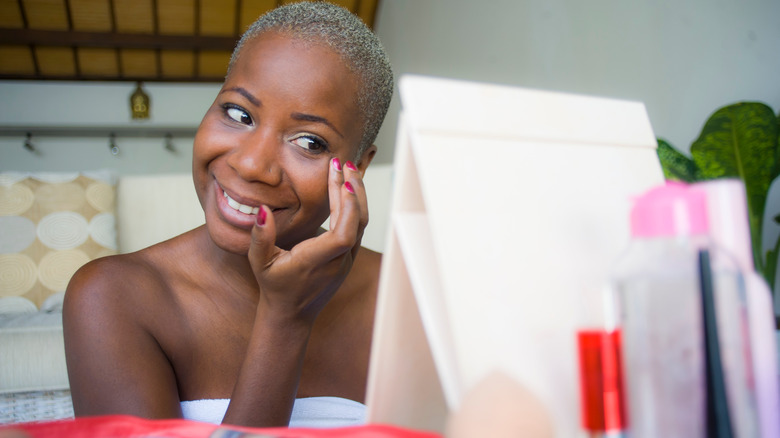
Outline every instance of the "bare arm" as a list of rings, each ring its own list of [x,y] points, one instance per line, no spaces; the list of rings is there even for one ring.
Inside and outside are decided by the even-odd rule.
[[[249,426],[276,426],[288,424],[299,383],[307,344],[316,318],[338,289],[349,272],[360,245],[363,231],[368,221],[367,201],[360,172],[346,168],[342,171],[331,166],[329,176],[329,189],[331,209],[331,230],[297,245],[290,251],[284,251],[274,245],[275,225],[273,215],[263,206],[266,221],[253,227],[249,258],[260,287],[260,296],[254,325],[247,352],[224,422]]]
[[[113,259],[103,259],[88,264],[74,276],[67,290],[63,310],[63,323],[67,366],[75,414],[79,416],[113,414],[124,414],[150,418],[180,417],[181,413],[173,370],[165,355],[145,324],[145,318],[149,318],[144,306],[154,306],[147,294],[137,297],[127,285],[133,285],[135,290],[148,290],[151,285],[128,280],[128,271]]]

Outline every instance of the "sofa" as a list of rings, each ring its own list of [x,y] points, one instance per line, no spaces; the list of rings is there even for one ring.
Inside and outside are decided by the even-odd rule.
[[[146,175],[117,177],[110,171],[68,173],[32,173],[8,172],[0,174],[0,306],[0,422],[14,422],[73,417],[64,352],[62,329],[62,302],[67,281],[76,269],[91,259],[121,252],[131,252],[203,224],[203,216],[189,175]]]
[[[62,302],[67,281],[77,268],[92,259],[112,254],[132,252],[172,237],[203,224],[204,218],[189,174],[143,175],[116,175],[109,171],[50,173],[0,172],[0,423],[22,422],[73,417],[64,352],[62,329]],[[364,234],[363,246],[382,251],[392,178],[390,166],[376,166],[365,175],[372,221]]]

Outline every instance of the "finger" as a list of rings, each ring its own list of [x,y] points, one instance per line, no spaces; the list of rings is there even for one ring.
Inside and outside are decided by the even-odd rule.
[[[357,168],[351,161],[347,161],[344,166],[344,179],[350,183],[358,200],[361,215],[360,216],[360,224],[363,229],[368,225],[369,215],[367,196],[361,172]]]
[[[360,195],[351,181],[345,181],[342,191],[342,207],[338,222],[331,228],[332,232],[330,237],[345,251],[350,251],[354,255],[359,247],[363,232],[362,218],[363,214],[360,205]]]
[[[261,205],[257,217],[256,222],[251,231],[251,241],[248,254],[249,262],[252,267],[256,277],[270,265],[275,257],[277,252],[275,244],[276,233],[275,226],[275,221],[273,215],[266,206]]]
[[[344,180],[344,176],[341,164],[339,158],[333,158],[330,163],[328,188],[330,207],[330,222],[333,223],[338,220],[338,214],[341,208],[340,201],[340,190]]]
[[[344,166],[345,179],[350,183],[357,198],[360,215],[356,241],[352,251],[353,258],[357,255],[362,239],[365,228],[368,224],[369,220],[369,213],[366,190],[363,180],[363,175],[351,161],[347,161]]]
[[[314,238],[301,242],[290,250],[291,256],[303,262],[314,265],[328,262],[349,252],[353,249],[357,238],[360,219],[360,215],[357,198],[351,185],[345,183],[339,190],[339,203],[341,207],[337,219],[331,218],[330,229],[326,232]]]

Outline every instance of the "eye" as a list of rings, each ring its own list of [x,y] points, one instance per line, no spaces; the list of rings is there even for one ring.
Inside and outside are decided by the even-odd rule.
[[[248,115],[246,111],[239,107],[234,105],[225,105],[224,110],[227,116],[231,119],[235,121],[243,124],[250,125],[253,123],[252,118]]]
[[[308,151],[315,152],[323,152],[328,150],[328,146],[326,142],[322,139],[316,136],[309,134],[303,134],[293,138],[291,141],[294,144]]]

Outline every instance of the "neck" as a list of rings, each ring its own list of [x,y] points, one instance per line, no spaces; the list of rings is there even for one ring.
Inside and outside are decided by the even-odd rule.
[[[221,281],[231,284],[234,290],[248,291],[253,295],[257,295],[258,291],[257,281],[246,254],[237,254],[226,250],[216,245],[209,234],[208,229],[204,225],[197,229],[199,243],[199,247],[207,264],[207,268],[219,273]]]

